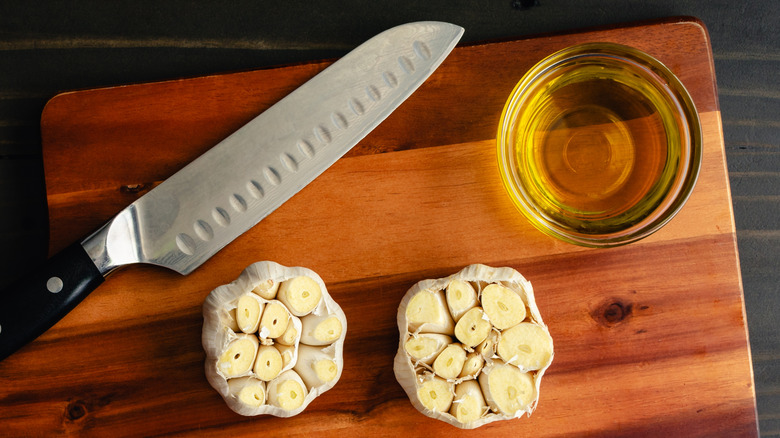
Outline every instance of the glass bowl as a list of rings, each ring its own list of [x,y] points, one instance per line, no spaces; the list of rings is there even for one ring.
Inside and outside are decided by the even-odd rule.
[[[700,169],[702,153],[702,136],[698,114],[690,96],[677,77],[658,60],[634,48],[611,43],[587,43],[566,48],[545,58],[527,72],[510,95],[500,118],[497,142],[500,173],[505,187],[514,204],[534,226],[545,233],[570,243],[592,247],[607,247],[627,244],[646,237],[661,228],[681,209],[693,190]]]

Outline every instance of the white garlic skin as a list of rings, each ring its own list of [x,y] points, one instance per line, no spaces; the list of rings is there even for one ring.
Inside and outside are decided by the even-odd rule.
[[[228,284],[216,287],[208,296],[203,305],[203,317],[202,344],[206,353],[205,374],[210,384],[223,398],[229,408],[240,415],[253,416],[266,414],[281,417],[290,417],[301,413],[316,397],[330,389],[339,381],[343,368],[343,347],[347,329],[347,322],[343,311],[330,295],[322,279],[311,269],[300,267],[287,267],[271,261],[256,262],[247,267],[236,280]],[[232,340],[236,339],[235,327],[235,304],[240,296],[251,291],[260,283],[269,280],[277,284],[299,276],[306,276],[315,280],[321,288],[322,294],[319,303],[311,313],[317,315],[335,315],[342,323],[342,332],[340,338],[327,347],[332,349],[333,358],[338,367],[338,373],[334,379],[308,391],[303,404],[297,409],[288,411],[267,403],[259,407],[247,406],[230,393],[228,382],[217,370],[217,362],[221,353]],[[294,318],[290,321],[299,331],[293,346],[295,353],[294,360],[297,360],[297,350],[301,335],[301,324],[299,318]],[[282,368],[282,373],[293,368],[294,362]],[[261,301],[271,301],[261,297]]]
[[[452,280],[460,280],[469,282],[477,287],[479,293],[488,284],[497,283],[508,287],[519,294],[527,306],[526,321],[530,321],[540,326],[549,333],[536,304],[531,283],[516,270],[506,267],[497,268],[475,263],[452,275],[444,278],[423,280],[414,285],[401,300],[397,316],[397,322],[399,333],[399,347],[394,360],[394,372],[397,380],[403,388],[414,407],[425,415],[445,422],[461,429],[473,429],[495,421],[517,418],[531,414],[537,405],[542,376],[553,361],[554,353],[545,367],[535,372],[533,379],[536,392],[536,398],[527,410],[518,411],[515,415],[506,415],[491,411],[472,423],[463,423],[447,412],[435,412],[428,409],[419,401],[416,394],[419,365],[416,369],[404,347],[405,342],[409,337],[409,325],[406,318],[406,307],[413,296],[423,290],[444,290]],[[458,382],[474,378],[473,375],[453,380]],[[493,357],[486,357],[485,367],[492,363]]]

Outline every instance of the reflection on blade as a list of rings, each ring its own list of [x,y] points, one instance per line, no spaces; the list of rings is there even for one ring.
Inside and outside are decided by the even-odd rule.
[[[420,22],[400,26],[382,33],[352,51],[131,205],[82,244],[104,274],[121,265],[136,262],[157,263],[186,275],[224,246],[268,215],[334,163],[382,121],[415,90],[438,67],[460,38],[464,29],[450,24],[434,22]]]

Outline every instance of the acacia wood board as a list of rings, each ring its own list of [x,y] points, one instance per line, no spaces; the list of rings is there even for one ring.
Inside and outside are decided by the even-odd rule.
[[[132,266],[118,271],[48,332],[0,364],[0,427],[6,435],[140,436],[161,434],[207,436],[648,436],[757,436],[755,397],[744,304],[711,47],[705,26],[693,18],[672,19],[458,47],[416,93],[347,155],[289,201],[186,278],[154,266]],[[703,124],[704,153],[700,179],[688,203],[668,225],[648,239],[620,248],[593,250],[559,242],[535,230],[516,210],[501,185],[495,151],[496,128],[504,102],[525,71],[542,58],[571,44],[607,41],[631,45],[660,59],[679,77],[694,99]],[[268,69],[65,93],[52,98],[43,112],[41,124],[52,252],[80,239],[144,193],[328,65],[330,60]],[[555,341],[555,359],[542,381],[539,405],[532,417],[493,423],[469,432],[417,413],[393,376],[392,363],[399,342],[395,316],[402,296],[418,280],[447,276],[472,263],[515,267],[533,284],[539,309]],[[209,291],[236,278],[246,266],[262,259],[311,268],[321,276],[348,318],[343,374],[338,384],[294,418],[243,417],[231,412],[205,379],[201,306]]]

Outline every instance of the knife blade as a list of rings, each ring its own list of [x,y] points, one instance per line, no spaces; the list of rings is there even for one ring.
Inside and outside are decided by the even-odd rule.
[[[429,21],[405,24],[385,31],[363,43],[127,207],[94,233],[50,258],[46,263],[0,292],[0,361],[42,334],[63,317],[119,267],[136,263],[147,263],[169,268],[186,276],[226,245],[263,219],[333,164],[380,123],[424,82],[449,54],[464,33],[461,27],[447,23]]]

